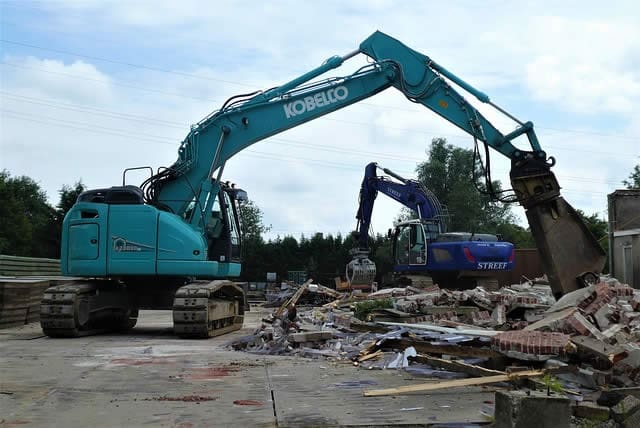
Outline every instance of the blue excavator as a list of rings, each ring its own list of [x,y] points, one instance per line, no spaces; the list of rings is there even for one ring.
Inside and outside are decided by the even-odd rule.
[[[416,219],[398,222],[391,232],[394,266],[393,278],[389,285],[426,287],[435,283],[446,288],[472,288],[480,285],[491,288],[497,286],[497,281],[493,276],[496,272],[512,270],[515,250],[512,243],[501,241],[497,235],[483,233],[447,232],[448,211],[433,193],[417,180],[407,179],[373,162],[367,165],[360,190],[356,230],[352,233],[358,244],[351,252],[353,259],[347,264],[346,271],[347,282],[351,288],[366,288],[372,284],[376,275],[376,265],[369,257],[369,232],[374,205],[379,192],[406,206],[417,215]],[[378,169],[387,174],[379,176]]]
[[[510,179],[518,202],[524,207],[553,290],[559,295],[579,287],[577,279],[602,270],[606,258],[603,251],[574,210],[560,195],[560,187],[550,168],[555,162],[540,146],[532,122],[522,122],[496,105],[485,95],[428,57],[381,32],[375,32],[361,43],[359,48],[343,56],[333,56],[318,67],[278,87],[230,97],[220,108],[193,126],[179,146],[177,160],[169,166],[157,169],[139,186],[124,185],[88,191],[81,195],[63,220],[61,262],[63,274],[87,279],[46,289],[41,306],[41,325],[45,335],[69,337],[116,329],[126,330],[135,324],[139,309],[173,309],[174,332],[183,337],[208,337],[241,328],[244,310],[242,289],[232,280],[239,276],[241,268],[239,205],[247,194],[222,178],[225,165],[234,155],[258,141],[368,98],[392,87],[398,90],[411,102],[422,105],[462,129],[485,147],[485,158],[491,148],[511,159]],[[504,135],[455,89],[455,85],[506,115],[519,126]],[[360,53],[367,56],[371,62],[346,76],[313,80]],[[518,148],[512,142],[521,135],[527,138],[530,148]]]

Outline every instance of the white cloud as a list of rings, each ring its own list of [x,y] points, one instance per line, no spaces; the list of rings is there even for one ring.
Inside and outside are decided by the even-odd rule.
[[[94,103],[98,104],[112,100],[113,90],[110,77],[97,69],[94,65],[81,60],[76,60],[69,64],[56,59],[37,58],[32,56],[22,57],[17,57],[7,54],[3,59],[5,71],[1,82],[3,88],[10,88],[27,94],[83,103]]]
[[[600,19],[581,19],[565,17],[551,16],[535,18],[533,24],[546,30],[535,37],[528,37],[534,58],[527,64],[527,84],[535,97],[542,100],[551,101],[565,109],[594,114],[602,112],[624,113],[630,114],[640,98],[640,74],[635,67],[628,67],[640,60],[640,27],[635,23],[631,24],[622,20],[618,22],[605,22]]]

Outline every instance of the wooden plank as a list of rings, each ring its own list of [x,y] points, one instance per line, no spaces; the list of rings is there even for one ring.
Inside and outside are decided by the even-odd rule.
[[[414,357],[409,357],[410,360],[429,365],[433,367],[452,371],[465,373],[472,376],[481,377],[501,375],[505,375],[505,372],[489,369],[479,366],[466,363],[462,361],[450,360],[423,355],[418,355]]]
[[[358,362],[363,362],[371,359],[376,358],[382,355],[384,353],[380,350],[379,350],[375,352],[367,355],[362,356],[357,359]]]
[[[291,303],[295,305],[306,289],[308,285],[312,283],[313,279],[308,279],[305,283],[301,285],[299,289],[294,293],[292,297],[284,302],[277,310],[274,315],[276,318],[282,315],[286,309]]]
[[[62,271],[56,270],[26,270],[22,271],[8,270],[0,270],[0,275],[9,276],[21,277],[26,276],[41,276],[45,275],[56,276],[60,276]]]
[[[4,308],[0,309],[0,323],[4,324],[9,323],[14,323],[20,321],[23,325],[27,318],[28,309],[26,306],[21,308]]]
[[[6,255],[0,254],[0,260],[5,260],[9,261],[13,260],[24,261],[39,261],[58,262],[59,264],[60,260],[58,259],[44,258],[40,258],[28,257],[18,256]]]
[[[531,370],[516,373],[491,376],[477,378],[461,379],[440,382],[419,384],[393,388],[373,390],[364,390],[363,395],[368,397],[373,396],[396,395],[406,393],[431,391],[449,388],[473,386],[510,381],[522,378],[538,377],[544,375],[545,372],[541,370]]]
[[[0,255],[0,275],[22,276],[41,275],[61,275],[61,269],[60,260],[56,259],[51,259],[35,258],[14,256]]]

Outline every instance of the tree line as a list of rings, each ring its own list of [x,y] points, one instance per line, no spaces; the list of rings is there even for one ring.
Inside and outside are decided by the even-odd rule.
[[[509,204],[495,200],[491,194],[503,194],[501,183],[485,175],[478,162],[477,153],[448,144],[444,138],[434,138],[431,143],[425,161],[416,165],[416,176],[448,209],[448,230],[498,234],[505,240],[514,243],[517,248],[533,248],[535,245],[529,229],[518,224]],[[264,240],[269,228],[264,225],[260,208],[250,201],[241,207],[243,254],[242,281],[265,281],[267,272],[275,272],[279,279],[286,279],[288,271],[306,271],[309,277],[325,285],[332,285],[334,277],[344,275],[345,266],[351,259],[349,251],[357,245],[351,235],[324,233],[301,237],[285,236]],[[64,185],[58,192],[59,202],[54,206],[49,204],[46,194],[37,182],[26,176],[12,177],[6,169],[0,173],[0,253],[21,256],[60,258],[60,238],[63,218],[85,187],[81,180],[72,185]],[[380,276],[393,269],[391,241],[387,236],[378,235],[371,237],[371,257],[376,263]],[[595,214],[587,215],[578,210],[595,237],[599,239],[606,235],[607,223]],[[636,166],[623,185],[630,189],[640,188],[640,166]],[[396,220],[410,218],[416,214],[399,208],[397,218],[389,220],[389,227]],[[484,174],[486,181],[479,180]],[[605,239],[600,241],[606,247]]]
[[[25,176],[12,177],[8,171],[4,170],[0,173],[0,253],[19,256],[51,258],[59,258],[62,224],[65,215],[74,204],[79,194],[86,189],[80,180],[73,185],[64,185],[59,191],[59,201],[56,206],[51,206],[48,201],[46,193],[35,180]]]

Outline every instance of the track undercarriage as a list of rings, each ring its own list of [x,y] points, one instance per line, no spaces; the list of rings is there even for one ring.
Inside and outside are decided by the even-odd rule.
[[[145,296],[137,295],[136,289],[114,280],[97,280],[93,281],[69,283],[48,288],[45,292],[41,305],[41,326],[45,334],[51,337],[75,337],[110,332],[121,332],[133,328],[137,321],[139,307]],[[172,304],[174,331],[179,337],[196,338],[205,338],[212,337],[240,329],[243,323],[245,303],[243,289],[232,281],[217,280],[215,281],[196,281],[180,287],[174,292]],[[163,306],[157,307],[142,306],[152,309],[168,309]]]

